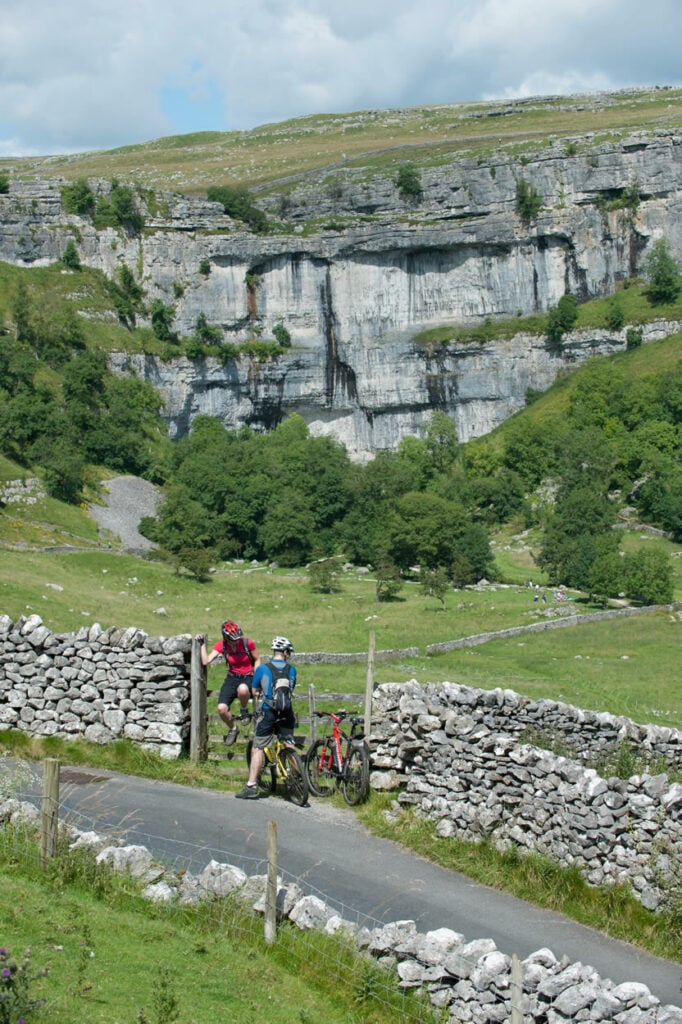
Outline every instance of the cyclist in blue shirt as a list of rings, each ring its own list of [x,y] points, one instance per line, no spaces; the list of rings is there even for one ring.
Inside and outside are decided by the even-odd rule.
[[[294,734],[295,720],[291,696],[296,684],[296,668],[288,662],[295,648],[286,637],[276,636],[271,643],[272,656],[270,660],[258,666],[253,676],[252,691],[254,697],[261,695],[261,705],[256,724],[247,784],[236,796],[241,799],[258,799],[257,779],[264,760],[263,749],[271,744],[276,732],[284,743],[294,747]]]

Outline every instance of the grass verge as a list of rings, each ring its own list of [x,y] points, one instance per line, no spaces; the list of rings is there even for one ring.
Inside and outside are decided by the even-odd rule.
[[[398,989],[396,978],[362,955],[344,938],[302,931],[287,923],[280,924],[276,943],[267,947],[262,936],[262,921],[233,899],[212,899],[191,907],[156,904],[140,897],[135,882],[95,865],[92,853],[64,849],[45,871],[38,864],[35,837],[6,825],[0,833],[0,940],[18,959],[26,947],[31,947],[33,968],[49,968],[49,975],[35,984],[31,997],[45,998],[47,1003],[30,1017],[37,1024],[71,1024],[75,1019],[110,1024],[212,1024],[217,1020],[250,1024],[266,1020],[275,1024],[311,1024],[315,1020],[330,1019],[348,1024],[404,1024],[435,1020],[430,1006]]]

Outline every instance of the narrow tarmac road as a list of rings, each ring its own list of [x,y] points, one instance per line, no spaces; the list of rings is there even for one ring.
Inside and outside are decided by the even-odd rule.
[[[296,880],[306,893],[314,893],[350,921],[369,925],[407,919],[414,920],[421,933],[444,926],[464,934],[466,940],[491,937],[502,952],[522,958],[545,946],[557,956],[591,965],[601,976],[616,982],[642,981],[662,1003],[682,1007],[682,965],[657,958],[548,911],[486,887],[456,873],[435,866],[394,843],[374,837],[358,823],[353,812],[313,798],[307,807],[298,808],[275,796],[252,801],[238,801],[233,794],[191,788],[112,773],[61,766],[60,814],[78,828],[121,837],[129,844],[142,844],[166,864],[198,874],[211,859],[240,866],[249,874],[265,873],[268,821],[277,822],[279,872],[287,881]],[[26,797],[39,803],[42,766],[36,766],[36,785]]]

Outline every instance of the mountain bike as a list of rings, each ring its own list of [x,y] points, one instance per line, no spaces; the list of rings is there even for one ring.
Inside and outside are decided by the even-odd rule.
[[[365,799],[369,788],[369,754],[364,739],[364,719],[360,717],[350,717],[351,728],[350,733],[343,732],[340,723],[349,716],[345,710],[334,712],[314,712],[315,717],[331,719],[332,731],[310,745],[304,759],[304,765],[310,791],[321,798],[331,796],[335,788],[341,787],[345,801],[351,806],[357,805]]]
[[[266,796],[276,791],[278,781],[282,783],[286,798],[299,807],[307,802],[309,791],[308,782],[301,758],[297,750],[283,742],[278,735],[275,735],[271,744],[263,749],[264,757],[263,764],[257,778],[257,785],[260,792]],[[246,762],[250,765],[253,748],[253,740],[249,739],[246,748]]]

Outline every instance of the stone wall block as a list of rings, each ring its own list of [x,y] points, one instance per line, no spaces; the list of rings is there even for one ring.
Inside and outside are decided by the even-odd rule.
[[[371,788],[390,789],[399,778],[405,787],[397,796],[398,805],[411,806],[434,822],[438,836],[477,839],[486,836],[501,850],[514,843],[525,850],[542,852],[564,865],[577,864],[590,884],[628,881],[643,904],[652,909],[660,903],[660,872],[651,861],[660,855],[661,843],[680,846],[682,831],[682,784],[671,784],[666,775],[637,775],[630,779],[604,778],[583,762],[609,752],[624,738],[654,758],[663,755],[682,768],[682,734],[674,730],[649,727],[546,700],[535,702],[505,690],[481,691],[446,683],[420,687],[413,681],[400,688],[397,683],[378,687],[374,699],[372,733],[382,741],[372,740]],[[517,740],[519,732],[533,723],[535,728],[546,730],[548,720],[576,752],[574,760]],[[391,731],[398,720],[398,737]],[[442,727],[432,728],[435,717]]]

